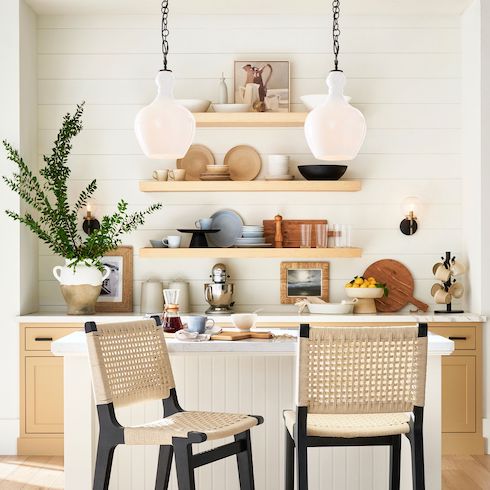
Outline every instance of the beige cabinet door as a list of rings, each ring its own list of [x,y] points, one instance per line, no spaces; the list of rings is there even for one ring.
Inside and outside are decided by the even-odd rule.
[[[26,402],[26,433],[63,433],[63,359],[50,356],[48,357],[25,357],[25,363],[26,382],[25,386],[26,392],[25,396]]]
[[[455,433],[460,432],[476,432],[476,408],[475,404],[476,392],[476,356],[453,356],[442,358],[442,431]]]

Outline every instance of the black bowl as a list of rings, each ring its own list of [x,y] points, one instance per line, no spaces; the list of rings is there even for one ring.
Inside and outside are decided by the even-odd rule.
[[[326,165],[317,164],[313,165],[299,165],[298,169],[302,176],[307,180],[323,180],[332,181],[339,180],[345,173],[348,167],[347,165]]]

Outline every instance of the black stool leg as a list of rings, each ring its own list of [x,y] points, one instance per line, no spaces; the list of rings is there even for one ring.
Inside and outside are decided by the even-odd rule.
[[[172,465],[173,451],[173,446],[169,445],[162,445],[159,450],[159,454],[157,471],[155,487],[155,490],[167,490],[168,486],[171,469]]]
[[[285,490],[294,490],[294,441],[287,428],[285,430]]]
[[[422,430],[414,429],[408,436],[411,446],[412,468],[412,472],[413,490],[425,490],[425,477],[424,460],[423,437]]]
[[[194,469],[192,465],[192,446],[187,439],[173,438],[173,443],[175,455],[175,460],[178,484],[179,490],[195,490],[195,482]]]
[[[390,448],[390,483],[389,490],[400,490],[400,475],[401,453],[401,436],[399,435],[393,437],[393,442]]]
[[[99,442],[97,451],[95,472],[94,479],[93,490],[107,490],[109,485],[114,452],[116,446],[113,446],[106,444],[99,438]]]
[[[238,472],[239,474],[240,490],[254,490],[254,482],[253,467],[250,434],[250,430],[235,435],[235,441],[245,441],[246,450],[236,454],[237,460]]]

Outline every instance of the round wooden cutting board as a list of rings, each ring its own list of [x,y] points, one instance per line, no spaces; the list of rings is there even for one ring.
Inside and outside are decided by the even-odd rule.
[[[371,264],[364,273],[364,277],[373,277],[380,283],[385,283],[389,291],[389,295],[375,300],[377,312],[396,312],[402,309],[408,304],[412,304],[424,312],[428,310],[428,305],[418,300],[413,296],[414,288],[414,283],[413,276],[405,265],[395,260],[389,259],[384,259]]]

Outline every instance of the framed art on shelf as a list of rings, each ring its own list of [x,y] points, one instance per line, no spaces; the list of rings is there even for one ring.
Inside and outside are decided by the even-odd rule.
[[[133,246],[121,246],[116,249],[107,253],[102,257],[101,262],[110,269],[110,276],[103,282],[101,292],[96,305],[96,312],[111,312],[127,313],[133,311]]]
[[[235,103],[241,103],[250,105],[250,111],[259,112],[289,112],[290,108],[290,66],[289,61],[235,61],[234,66],[234,95]]]
[[[317,297],[328,303],[329,299],[329,262],[281,262],[281,287],[280,291],[281,299],[281,304],[293,304],[299,300],[308,297]]]

